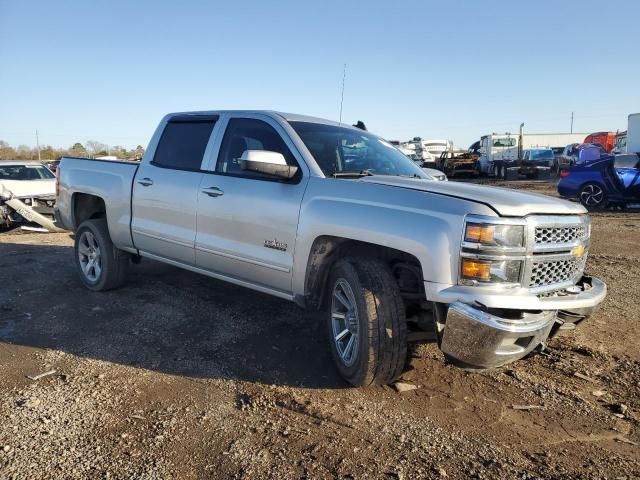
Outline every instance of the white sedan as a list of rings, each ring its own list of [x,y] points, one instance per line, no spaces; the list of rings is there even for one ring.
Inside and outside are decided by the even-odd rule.
[[[11,161],[0,161],[0,226],[8,226],[21,223],[34,222],[46,225],[49,229],[53,228],[46,219],[52,218],[56,196],[55,175],[43,165],[37,162]]]

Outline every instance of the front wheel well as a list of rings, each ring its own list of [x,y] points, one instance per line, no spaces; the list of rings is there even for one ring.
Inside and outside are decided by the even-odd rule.
[[[405,301],[424,301],[424,278],[420,262],[414,255],[392,248],[367,242],[332,236],[322,236],[315,239],[309,254],[305,278],[305,307],[316,311],[323,308],[326,297],[325,285],[328,280],[329,273],[337,260],[347,257],[364,257],[380,259],[389,267],[397,282],[402,296]]]

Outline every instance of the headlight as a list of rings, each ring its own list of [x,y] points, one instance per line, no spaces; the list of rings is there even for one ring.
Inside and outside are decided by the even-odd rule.
[[[520,285],[525,253],[525,225],[517,220],[512,223],[504,223],[504,220],[469,215],[465,223],[461,248],[461,256],[459,278],[459,283],[463,285],[508,285],[515,286]]]
[[[519,283],[522,264],[522,260],[503,260],[505,259],[490,260],[470,258],[462,258],[461,267],[461,277],[462,283],[474,285],[476,282],[496,284],[505,283],[513,284]]]
[[[524,225],[496,225],[477,223],[466,223],[464,237],[464,241],[468,243],[474,243],[487,246],[504,247],[522,247],[524,240]]]

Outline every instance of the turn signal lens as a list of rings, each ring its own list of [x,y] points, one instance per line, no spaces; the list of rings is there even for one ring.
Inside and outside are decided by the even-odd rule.
[[[467,243],[473,243],[485,246],[504,247],[522,247],[524,244],[524,225],[495,224],[497,225],[468,222],[465,227],[464,241]]]
[[[495,228],[494,226],[469,223],[466,226],[465,237],[465,241],[469,242],[491,244],[494,242],[494,232]]]
[[[491,277],[491,263],[489,262],[478,261],[469,259],[462,259],[462,277],[466,279],[485,281],[489,281]]]
[[[568,177],[570,173],[570,171],[568,170],[561,170],[559,176],[563,178]]]

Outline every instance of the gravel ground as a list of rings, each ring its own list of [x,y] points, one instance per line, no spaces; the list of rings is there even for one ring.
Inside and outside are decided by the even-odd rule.
[[[502,479],[567,478],[640,479],[640,329],[638,299],[640,295],[640,212],[606,212],[593,215],[593,238],[587,271],[607,281],[610,293],[600,310],[576,330],[552,340],[546,351],[492,372],[470,373],[445,364],[435,344],[419,345],[402,380],[418,388],[400,394],[390,387],[348,388],[336,374],[323,339],[320,315],[305,312],[287,302],[147,260],[134,268],[124,289],[97,294],[81,288],[72,263],[72,240],[68,234],[32,234],[15,230],[0,234],[0,479],[63,478],[347,478],[498,478]],[[519,182],[518,187],[553,195],[552,184]]]

